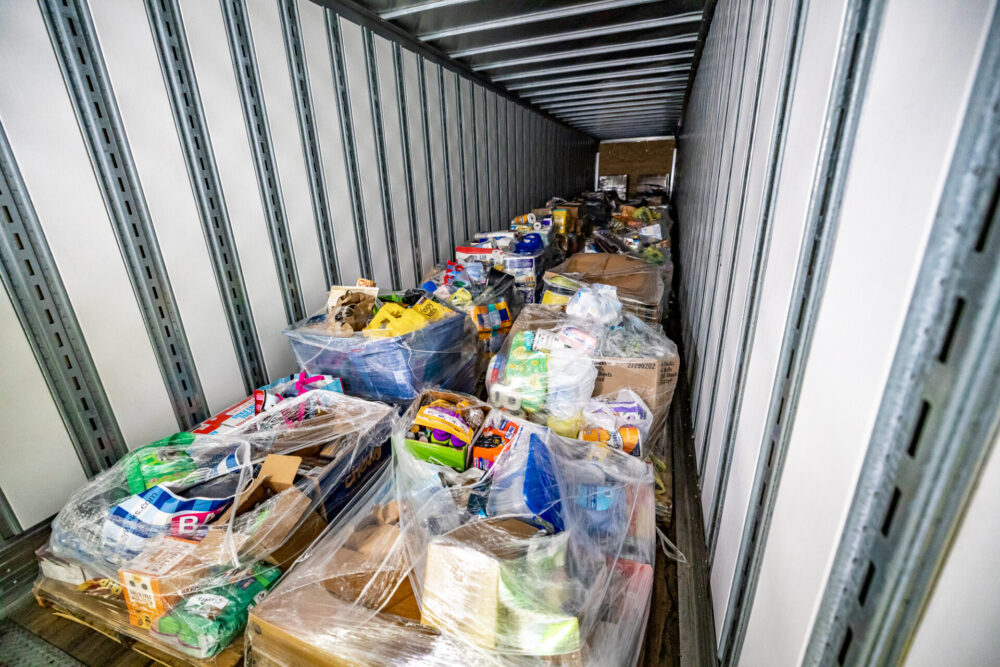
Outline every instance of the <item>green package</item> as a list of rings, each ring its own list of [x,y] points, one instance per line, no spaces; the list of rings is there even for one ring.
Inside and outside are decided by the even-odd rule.
[[[215,655],[231,643],[245,629],[249,608],[277,581],[281,573],[279,569],[259,561],[240,573],[243,577],[232,583],[191,595],[154,623],[153,630],[156,634],[172,639],[184,653],[199,658],[207,658]]]
[[[193,443],[195,435],[187,432],[176,434],[167,438],[156,441],[129,454],[125,465],[126,477],[129,493],[138,494],[160,483],[180,479],[195,471],[198,466],[182,446]]]

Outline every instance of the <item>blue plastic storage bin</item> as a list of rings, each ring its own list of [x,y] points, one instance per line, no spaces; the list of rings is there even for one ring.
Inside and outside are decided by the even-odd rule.
[[[342,379],[345,393],[369,399],[390,402],[412,401],[426,386],[441,385],[455,374],[467,360],[463,356],[463,350],[467,349],[466,338],[475,336],[465,315],[447,306],[457,315],[430,324],[412,333],[390,338],[369,338],[360,332],[348,337],[334,337],[315,326],[325,321],[326,313],[321,313],[298,323],[283,332],[288,338],[300,369],[308,373],[333,375]]]

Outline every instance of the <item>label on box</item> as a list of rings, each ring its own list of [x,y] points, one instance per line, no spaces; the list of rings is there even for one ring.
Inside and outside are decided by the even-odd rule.
[[[655,224],[643,227],[639,230],[640,235],[649,237],[658,241],[662,240],[662,233],[660,223]]]
[[[527,275],[534,275],[540,264],[536,261],[537,257],[531,256],[506,256],[504,259],[504,271],[516,276]]]
[[[255,416],[254,397],[249,397],[206,420],[193,429],[193,433],[208,435],[221,434],[236,428]]]
[[[220,615],[223,610],[230,604],[230,600],[223,596],[209,593],[202,593],[193,595],[186,599],[184,606],[185,611],[205,618],[212,619]]]
[[[492,257],[494,250],[491,248],[485,248],[460,246],[456,248],[456,262],[464,265],[473,262],[492,264]]]
[[[120,569],[119,574],[132,624],[147,628],[151,619],[165,613],[171,605],[172,601],[165,598],[160,585],[160,579],[169,573],[194,551],[196,543],[178,540],[168,539],[162,541],[159,549],[143,554],[141,560],[131,569]]]

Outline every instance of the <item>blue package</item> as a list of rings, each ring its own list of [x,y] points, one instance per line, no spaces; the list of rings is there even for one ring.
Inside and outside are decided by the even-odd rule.
[[[524,489],[524,499],[528,508],[557,532],[562,531],[565,527],[559,487],[550,454],[544,441],[536,434],[530,433],[528,464],[525,470]]]
[[[543,241],[541,235],[537,233],[528,233],[515,245],[514,252],[520,254],[528,254],[536,252],[542,249],[543,245]]]
[[[506,459],[511,466],[494,466],[490,496],[487,505],[487,512],[492,516],[514,515],[551,533],[561,532],[565,527],[564,514],[560,488],[551,456],[543,438],[531,432],[522,466],[517,461],[517,456]]]
[[[589,484],[579,484],[576,490],[575,501],[577,508],[581,515],[582,523],[587,529],[587,533],[595,537],[606,537],[613,536],[620,532],[623,525],[627,526],[627,507],[622,489],[617,487]]]

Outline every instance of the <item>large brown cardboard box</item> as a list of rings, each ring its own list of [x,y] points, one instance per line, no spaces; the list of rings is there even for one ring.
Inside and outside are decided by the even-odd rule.
[[[254,608],[249,615],[247,633],[253,664],[316,664],[357,667],[400,663],[432,651],[439,633],[398,616],[370,611],[341,600],[318,582],[297,588],[294,598],[280,609],[269,610],[267,606]]]
[[[664,293],[664,283],[658,266],[630,256],[606,253],[576,253],[561,264],[551,269],[552,273],[560,274],[589,283],[601,283],[615,286],[619,297],[626,309],[648,322],[659,322],[662,311],[662,305]]]
[[[650,430],[650,445],[644,448],[645,452],[657,450],[663,438],[666,422],[676,385],[679,368],[679,356],[675,354],[660,357],[630,358],[597,357],[593,360],[598,373],[593,396],[607,395],[624,388],[632,389],[641,397],[653,413],[654,420]],[[531,305],[525,307],[511,328],[510,336],[531,328],[555,326],[562,314],[559,310],[549,306]]]
[[[401,547],[397,504],[393,502],[375,507],[370,515],[363,518],[334,553],[319,551],[296,567],[307,567],[315,580],[305,584],[297,583],[289,590],[278,588],[250,613],[247,633],[254,664],[284,664],[379,665],[403,662],[431,652],[438,635],[436,631],[419,625],[420,613],[411,583],[405,557],[399,557]]]
[[[595,396],[609,394],[624,388],[630,388],[639,395],[651,410],[666,412],[671,404],[676,384],[679,368],[679,357],[674,356],[647,359],[613,358],[604,357],[595,359],[598,375],[595,385]]]
[[[679,368],[679,357],[675,355],[648,359],[627,359],[601,358],[595,359],[598,375],[595,385],[594,396],[610,394],[623,388],[630,388],[638,394],[652,411],[653,417],[649,440],[643,449],[643,453],[651,453],[659,450],[665,437],[666,422],[676,385]]]

